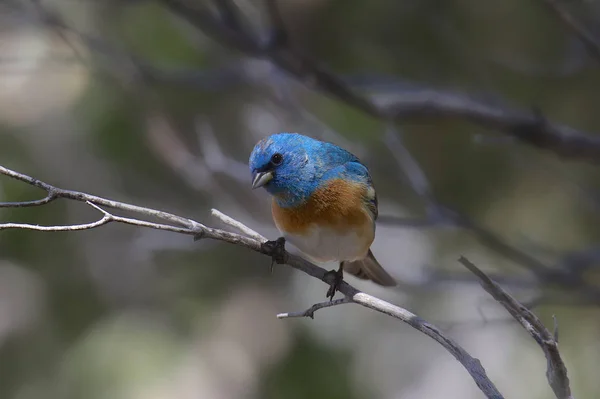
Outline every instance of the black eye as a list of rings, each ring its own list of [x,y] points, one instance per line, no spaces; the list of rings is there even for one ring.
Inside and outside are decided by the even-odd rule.
[[[282,154],[278,153],[275,153],[271,158],[271,164],[275,166],[279,166],[283,162],[283,158]]]

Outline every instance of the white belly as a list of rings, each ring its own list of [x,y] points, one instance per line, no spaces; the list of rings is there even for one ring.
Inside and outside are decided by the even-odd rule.
[[[282,233],[287,240],[314,261],[320,262],[341,261],[352,261],[362,259],[366,256],[373,239],[373,234],[360,234],[352,229],[342,234],[332,229],[313,226],[307,235],[297,235]]]

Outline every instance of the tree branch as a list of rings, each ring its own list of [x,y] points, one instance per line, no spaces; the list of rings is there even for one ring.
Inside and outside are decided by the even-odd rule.
[[[80,192],[62,189],[25,175],[0,166],[0,173],[43,189],[59,198],[85,202],[104,214],[103,218],[96,222],[83,225],[74,225],[72,230],[78,230],[94,228],[113,222],[121,223],[191,235],[197,238],[206,238],[225,242],[236,245],[270,256],[274,255],[273,251],[269,251],[264,245],[265,239],[258,233],[241,223],[215,210],[213,214],[223,221],[248,235],[242,235],[206,226],[196,221],[165,212],[116,201]],[[481,391],[490,399],[502,399],[503,397],[487,376],[485,370],[478,359],[474,358],[457,343],[443,333],[436,327],[407,310],[360,291],[343,280],[338,289],[346,297],[335,304],[352,302],[398,319],[433,339],[440,344],[458,360],[469,373]],[[298,256],[286,252],[285,257],[288,265],[331,285],[333,277],[324,269],[309,262]],[[104,210],[101,206],[135,213],[149,217],[153,217],[173,223],[177,226],[156,223],[114,215]],[[65,226],[48,226],[41,229],[43,231],[68,231]],[[309,315],[318,309],[326,306],[322,304],[316,304],[302,314]],[[40,226],[21,224],[18,228],[36,230],[40,230]],[[3,207],[21,207],[20,202],[4,202]],[[17,228],[13,223],[0,223],[0,230],[4,228]],[[49,230],[54,227],[61,230]]]
[[[266,6],[272,26],[272,31],[269,46],[272,46],[274,48],[280,47],[289,46],[289,36],[279,9],[278,2],[279,0],[266,0]]]
[[[574,399],[571,393],[567,370],[558,350],[557,333],[557,324],[555,319],[555,334],[551,333],[533,313],[504,290],[464,256],[458,260],[462,264],[478,278],[482,287],[512,315],[534,339],[542,349],[547,360],[547,368],[546,375],[549,383],[554,392],[557,399]]]
[[[382,215],[378,217],[378,223],[407,227],[432,227],[449,226],[463,229],[471,233],[478,242],[506,259],[533,273],[538,281],[554,285],[572,291],[571,295],[579,297],[586,303],[600,303],[600,289],[583,278],[584,269],[567,262],[563,262],[557,267],[548,265],[541,261],[535,256],[509,243],[497,234],[478,224],[469,216],[433,201],[435,212],[422,219],[400,218],[394,216]],[[464,276],[439,273],[446,280],[450,279],[461,280]],[[585,257],[585,253],[581,253],[581,257]],[[577,253],[572,255],[577,257]]]
[[[588,52],[592,55],[597,62],[600,62],[600,43],[591,32],[589,32],[583,24],[575,19],[569,12],[560,0],[542,0],[548,7],[561,21],[566,27],[572,31],[586,48]]]
[[[368,89],[360,90],[348,80],[338,76],[292,46],[275,0],[265,0],[271,20],[273,34],[266,43],[248,33],[229,0],[216,0],[221,13],[214,13],[206,8],[181,0],[159,0],[167,9],[222,45],[253,57],[269,60],[272,64],[307,86],[385,122],[402,122],[410,118],[460,119],[487,128],[497,130],[518,141],[542,149],[548,150],[562,157],[596,163],[600,162],[600,136],[546,120],[539,111],[526,111],[487,101],[474,95],[404,82],[394,81],[386,86],[393,86],[393,90],[386,92],[384,101],[368,94]],[[46,10],[42,10],[49,15],[41,20],[53,28],[75,32],[79,38],[91,48],[113,56],[122,64],[133,64],[141,74],[149,74],[151,78],[164,78],[165,73],[129,55],[116,51],[100,41],[75,31]],[[556,0],[543,0],[554,4]],[[193,79],[197,82],[196,70]]]
[[[0,203],[0,207],[9,207],[38,206],[43,205],[59,198],[64,198],[82,202],[88,202],[95,205],[107,207],[124,211],[132,212],[166,221],[181,226],[185,227],[193,234],[202,230],[206,227],[195,221],[162,211],[137,206],[104,198],[81,192],[63,189],[54,186],[13,170],[0,166],[0,173],[39,188],[47,191],[48,195],[42,200],[22,202],[6,202]],[[126,220],[126,218],[120,218]]]
[[[521,142],[543,149],[549,150],[562,157],[584,160],[593,163],[600,163],[600,137],[565,126],[549,123],[539,112],[533,111],[526,112],[488,103],[467,94],[414,86],[397,90],[386,96],[387,100],[379,103],[372,98],[353,89],[342,79],[321,66],[315,61],[291,47],[274,0],[268,0],[267,5],[274,29],[280,37],[282,33],[285,40],[277,39],[274,46],[271,41],[265,45],[244,33],[224,24],[214,15],[206,9],[192,6],[180,0],[162,0],[163,4],[176,15],[225,46],[235,49],[247,55],[270,60],[276,66],[307,86],[345,103],[375,118],[388,122],[400,122],[412,117],[459,118],[487,128],[496,129]]]
[[[230,217],[215,209],[212,209],[211,212],[212,216],[220,220],[225,224],[230,226],[234,228],[243,234],[250,237],[262,242],[268,241],[266,240],[268,239],[255,231],[249,228],[242,223]]]
[[[345,297],[344,298],[323,302],[312,305],[310,308],[304,311],[297,312],[281,313],[277,315],[278,319],[288,318],[303,317],[309,317],[314,320],[314,313],[318,310],[324,308],[331,307],[339,305],[353,302],[351,298]]]

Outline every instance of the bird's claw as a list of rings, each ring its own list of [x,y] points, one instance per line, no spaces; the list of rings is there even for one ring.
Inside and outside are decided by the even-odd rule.
[[[332,301],[335,294],[337,292],[340,285],[343,280],[343,271],[340,267],[340,269],[336,270],[333,269],[326,273],[326,277],[328,275],[333,275],[333,280],[330,284],[330,286],[326,294],[326,297],[331,301]]]
[[[270,240],[265,242],[261,244],[262,251],[271,256],[272,260],[270,270],[272,274],[275,263],[282,264],[286,263],[285,240],[285,237],[280,237],[275,240]]]

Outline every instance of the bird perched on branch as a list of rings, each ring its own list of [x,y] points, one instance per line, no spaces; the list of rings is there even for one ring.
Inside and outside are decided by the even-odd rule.
[[[332,299],[343,278],[344,271],[362,279],[369,279],[382,286],[393,286],[397,283],[382,267],[375,258],[370,248],[375,236],[375,221],[378,215],[377,196],[367,167],[354,155],[338,146],[295,133],[277,133],[258,141],[250,156],[249,165],[253,177],[252,188],[264,187],[272,196],[272,217],[283,238],[268,243],[282,245],[289,241],[311,260],[317,262],[340,262],[339,269],[330,271],[335,274],[335,279],[326,296]]]

